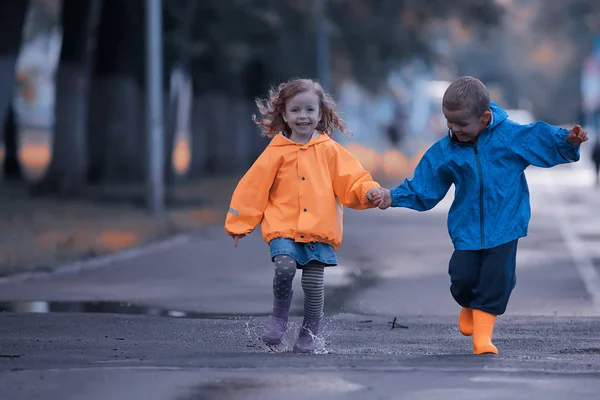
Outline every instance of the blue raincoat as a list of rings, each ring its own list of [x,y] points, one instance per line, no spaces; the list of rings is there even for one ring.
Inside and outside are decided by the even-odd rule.
[[[455,197],[448,215],[448,231],[456,250],[476,250],[492,248],[527,235],[531,212],[528,187],[524,172],[529,165],[547,168],[560,164],[578,161],[580,157],[579,147],[570,145],[566,140],[569,131],[543,122],[522,125],[508,119],[508,114],[495,103],[491,103],[492,121],[480,134],[476,144],[459,142],[451,134],[435,143],[424,155],[415,170],[413,179],[407,180],[391,192],[393,207],[405,207],[420,211],[430,210],[444,198],[453,183],[455,187]]]

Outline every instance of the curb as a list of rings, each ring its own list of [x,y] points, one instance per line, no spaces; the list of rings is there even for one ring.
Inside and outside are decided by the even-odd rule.
[[[52,269],[52,271],[46,271],[42,272],[38,271],[18,273],[0,278],[0,286],[11,283],[17,283],[30,280],[48,278],[56,276],[71,275],[108,266],[117,262],[124,261],[143,256],[163,251],[166,251],[190,241],[192,236],[188,233],[182,233],[160,241],[132,248],[106,255],[65,264]]]

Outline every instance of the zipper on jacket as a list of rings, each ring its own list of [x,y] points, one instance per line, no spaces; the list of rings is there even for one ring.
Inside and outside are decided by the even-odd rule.
[[[474,152],[476,157],[476,161],[479,175],[480,185],[480,224],[481,244],[481,248],[485,250],[484,231],[484,200],[483,196],[484,186],[481,163],[477,145],[476,143],[474,146]]]

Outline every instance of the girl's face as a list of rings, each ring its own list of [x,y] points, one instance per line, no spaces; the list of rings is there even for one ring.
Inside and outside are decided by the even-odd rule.
[[[321,119],[320,102],[318,95],[313,91],[307,91],[298,94],[290,99],[286,104],[285,112],[283,114],[283,118],[292,131],[290,139],[296,142],[303,143],[307,143],[312,136],[318,124]]]

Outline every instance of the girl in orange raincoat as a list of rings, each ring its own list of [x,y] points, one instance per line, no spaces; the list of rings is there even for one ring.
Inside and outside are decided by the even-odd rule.
[[[270,256],[275,268],[273,283],[274,301],[272,317],[261,339],[268,345],[280,344],[287,325],[292,296],[292,284],[297,269],[302,269],[302,286],[304,293],[304,318],[294,352],[313,352],[323,315],[324,295],[323,279],[324,268],[337,265],[336,251],[342,242],[342,206],[358,209],[374,208],[370,198],[380,190],[379,185],[351,154],[331,138],[335,128],[346,133],[345,124],[336,111],[336,106],[330,95],[317,83],[308,79],[295,79],[270,90],[267,100],[256,100],[262,119],[252,118],[264,134],[273,139],[238,184],[233,194],[225,224],[225,231],[233,237],[236,248],[239,239],[251,233],[260,222],[263,237],[270,247]]]

